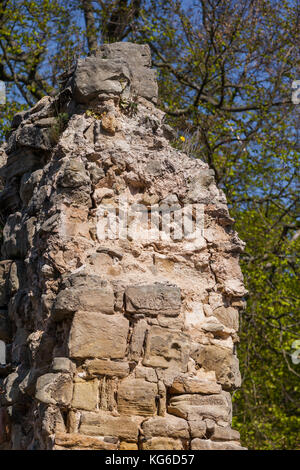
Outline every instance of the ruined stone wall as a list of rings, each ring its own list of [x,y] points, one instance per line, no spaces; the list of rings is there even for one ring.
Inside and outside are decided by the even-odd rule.
[[[148,47],[124,42],[102,47],[98,56],[80,60],[74,69],[63,76],[61,91],[56,97],[45,97],[32,108],[15,116],[10,134],[0,153],[0,175],[3,187],[0,197],[0,208],[4,223],[0,268],[0,339],[6,343],[6,364],[0,367],[0,449],[240,449],[239,433],[231,429],[232,408],[230,391],[241,385],[236,350],[239,310],[243,308],[245,291],[238,260],[243,244],[233,229],[224,194],[216,186],[213,173],[203,161],[191,158],[171,146],[173,131],[164,121],[164,114],[155,107],[157,88]],[[187,218],[191,223],[198,222],[194,211],[203,208],[204,225],[186,231],[182,237],[174,236],[182,226],[180,216],[191,206],[193,211]],[[116,234],[114,223],[123,220],[125,200],[131,209],[126,233]],[[141,207],[156,220],[154,233],[146,235],[149,220],[136,217]],[[102,208],[115,208],[116,219],[110,219]],[[173,219],[166,219],[170,207]]]

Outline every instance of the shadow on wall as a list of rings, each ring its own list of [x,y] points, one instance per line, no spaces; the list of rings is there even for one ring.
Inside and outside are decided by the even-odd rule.
[[[6,364],[6,347],[4,342],[2,341],[0,341],[0,364]]]

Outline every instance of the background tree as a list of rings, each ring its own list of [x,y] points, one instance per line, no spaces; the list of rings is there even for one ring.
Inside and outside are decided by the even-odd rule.
[[[246,311],[241,317],[241,345],[239,349],[243,386],[234,396],[235,426],[241,430],[243,443],[250,448],[263,449],[299,448],[299,367],[291,361],[292,344],[299,336],[299,301],[297,285],[299,241],[299,227],[297,223],[297,194],[299,143],[297,139],[299,107],[291,102],[291,81],[299,78],[299,25],[300,15],[299,0],[230,0],[225,2],[220,0],[113,0],[28,1],[24,0],[5,0],[0,6],[0,79],[8,83],[8,101],[2,112],[0,124],[3,135],[11,116],[17,108],[31,105],[42,96],[57,88],[58,76],[79,56],[96,53],[100,43],[127,40],[148,43],[151,48],[160,86],[159,106],[166,111],[169,121],[186,140],[173,143],[194,156],[206,160],[215,171],[218,184],[225,192],[240,235],[247,245],[241,262],[250,294]]]

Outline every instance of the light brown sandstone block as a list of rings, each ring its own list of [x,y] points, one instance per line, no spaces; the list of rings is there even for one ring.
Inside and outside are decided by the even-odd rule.
[[[193,439],[191,443],[191,449],[194,450],[246,450],[245,448],[241,446],[236,443],[228,442],[214,442],[210,440],[197,439]]]
[[[153,326],[147,336],[145,356],[143,362],[144,365],[148,366],[164,368],[176,367],[180,371],[185,372],[186,370],[189,357],[189,352],[190,348],[189,343],[189,339],[187,335],[179,331],[174,330],[170,330],[156,326]]]
[[[88,381],[75,382],[74,387],[73,396],[71,404],[72,408],[81,409],[85,410],[92,411],[96,410],[98,402],[99,390],[99,381],[96,379]]]
[[[103,411],[95,412],[89,412],[83,411],[81,419],[81,423],[79,429],[79,433],[91,436],[114,436],[126,441],[127,442],[136,442],[138,438],[139,424],[143,418],[135,416],[115,416],[108,412]]]
[[[60,450],[59,447],[63,450],[64,449],[77,450],[116,450],[118,445],[109,443],[97,438],[88,436],[84,436],[79,434],[56,433],[55,438],[55,446],[57,446],[56,450]]]
[[[127,339],[129,327],[129,322],[122,314],[108,315],[96,312],[75,312],[71,328],[69,340],[69,353],[71,358],[88,358],[93,357],[115,359],[120,359],[124,357],[127,345]]]
[[[130,286],[125,291],[126,311],[130,313],[142,313],[148,315],[154,315],[163,314],[171,316],[175,316],[180,313],[181,303],[181,296],[180,289],[175,286],[171,286],[157,283],[152,285]]]
[[[121,414],[130,415],[150,416],[156,413],[156,399],[158,391],[156,383],[147,382],[141,379],[126,378],[119,384],[118,393],[118,410]]]
[[[183,393],[191,394],[195,393],[206,394],[215,394],[220,393],[222,389],[220,384],[217,384],[216,382],[203,379],[199,379],[196,377],[182,377],[178,376],[174,381],[169,391],[170,394],[185,394]]]
[[[189,430],[187,421],[183,419],[170,415],[166,415],[165,417],[155,416],[143,422],[142,427],[143,433],[145,438],[148,439],[155,436],[162,436],[174,438],[182,438],[189,439]]]
[[[88,374],[93,376],[98,375],[103,375],[111,377],[126,377],[129,373],[129,362],[119,362],[108,360],[96,359],[92,359],[94,360],[89,360],[85,362],[84,366]]]
[[[145,450],[182,450],[184,449],[182,441],[179,439],[174,439],[167,437],[154,437],[144,442],[142,442],[142,449]]]

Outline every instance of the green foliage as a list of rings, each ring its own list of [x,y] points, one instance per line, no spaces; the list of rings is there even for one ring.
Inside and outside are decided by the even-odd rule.
[[[60,113],[56,116],[55,120],[55,124],[51,126],[50,131],[50,138],[53,143],[57,143],[59,139],[60,136],[66,128],[69,118],[69,117],[68,113]]]

